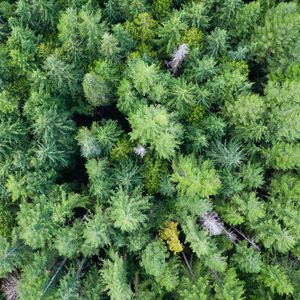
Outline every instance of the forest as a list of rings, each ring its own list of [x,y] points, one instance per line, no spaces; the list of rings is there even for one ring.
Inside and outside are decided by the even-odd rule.
[[[0,0],[0,300],[207,300],[300,300],[300,5],[298,1],[261,0]]]

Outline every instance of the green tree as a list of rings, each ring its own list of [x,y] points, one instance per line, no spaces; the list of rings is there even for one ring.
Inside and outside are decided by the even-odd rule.
[[[27,1],[25,0],[21,0],[17,2],[16,13],[20,19],[22,25],[29,25],[33,29],[39,31],[49,30],[54,30],[57,20],[57,13],[60,7],[55,1],[41,0],[31,0]]]
[[[178,147],[180,143],[180,139],[182,134],[182,127],[180,124],[175,122],[175,116],[173,113],[169,113],[163,106],[158,105],[156,106],[152,105],[150,106],[141,106],[135,113],[130,113],[128,119],[130,124],[132,128],[131,137],[132,141],[137,140],[142,144],[150,144],[151,148],[154,148],[160,157],[168,159],[174,156],[175,152]]]
[[[109,209],[109,215],[113,222],[114,222],[114,226],[124,232],[132,232],[136,230],[146,223],[147,219],[146,212],[150,208],[149,201],[149,197],[142,196],[140,190],[136,189],[129,193],[121,189],[120,189],[112,195],[109,202],[111,206]]]
[[[300,16],[296,2],[283,2],[271,8],[267,11],[263,25],[258,27],[257,28],[252,38],[253,42],[256,46],[256,54],[258,62],[264,61],[268,64],[269,68],[275,68],[279,67],[284,68],[293,61],[299,61],[299,49],[300,45],[299,41],[300,29]]]
[[[24,125],[21,120],[14,120],[9,118],[9,119],[2,118],[0,122],[0,133],[1,139],[0,150],[0,154],[2,159],[12,153],[12,151],[19,149],[27,144],[26,143],[26,135],[27,131],[25,126]]]
[[[89,178],[90,184],[89,189],[92,195],[93,195],[100,198],[100,199],[104,199],[109,195],[112,184],[108,171],[109,171],[108,164],[108,160],[104,159],[99,160],[93,159],[87,161],[86,166],[87,171]]]
[[[292,294],[293,292],[293,287],[290,282],[283,269],[277,265],[267,265],[265,266],[264,266],[262,274],[259,278],[264,284],[265,285],[270,288],[272,292],[276,292],[280,295],[285,295]]]
[[[101,270],[101,274],[104,286],[104,291],[109,295],[112,300],[131,299],[133,293],[129,286],[127,282],[127,275],[125,263],[124,259],[116,253],[111,252],[110,257],[103,261],[103,266]]]
[[[90,10],[87,8],[82,8],[78,14],[79,20],[78,24],[78,28],[80,40],[83,44],[89,55],[93,56],[99,52],[99,48],[102,47],[101,38],[103,35],[106,28],[104,22],[102,22],[102,12],[100,9]],[[67,35],[67,30],[66,33]]]
[[[252,247],[247,247],[247,246],[244,242],[240,242],[237,246],[236,248],[236,252],[233,257],[233,260],[237,265],[240,270],[247,273],[258,273],[260,272],[262,268],[262,264],[261,257],[260,253]]]
[[[22,257],[19,252],[20,252],[21,248],[24,247],[21,242],[16,242],[10,243],[6,238],[2,237],[0,237],[0,262],[1,260],[0,269],[0,278],[4,278],[7,274],[11,272],[17,267],[21,265],[22,259],[21,260]]]
[[[10,54],[12,64],[18,68],[22,73],[26,73],[29,70],[35,65],[35,61],[37,52],[37,47],[39,40],[32,30],[28,28],[24,28],[19,25],[12,25],[11,31],[9,36],[7,40],[7,44],[9,51],[9,56]]]
[[[150,93],[150,92],[154,85],[158,82],[159,78],[158,69],[157,71],[157,66],[153,64],[149,66],[143,60],[139,59],[135,59],[131,61],[130,60],[128,74],[129,72],[129,77],[132,81],[133,85],[138,92],[139,93],[143,96],[145,96]]]
[[[223,299],[228,300],[235,299],[240,300],[244,299],[244,292],[245,294],[244,287],[244,282],[239,280],[237,276],[236,272],[234,268],[230,268],[227,272],[222,285],[220,284],[215,286],[216,296],[217,299]]]
[[[187,23],[181,19],[181,17],[178,11],[173,11],[169,18],[164,22],[163,22],[162,26],[158,31],[158,38],[159,36],[158,42],[164,52],[168,54],[172,54],[174,51],[179,45],[182,38],[183,34],[188,27]]]
[[[269,81],[266,90],[266,105],[269,110],[268,119],[268,127],[271,137],[277,140],[282,141],[286,141],[290,142],[295,141],[299,139],[300,121],[299,123],[300,115],[300,101],[299,97],[300,85],[299,81],[284,81],[281,85],[275,82]]]
[[[103,106],[111,104],[114,100],[113,95],[114,87],[115,71],[113,66],[110,62],[106,61],[99,61],[96,66],[95,70],[85,74],[83,81],[83,90],[86,98],[89,103],[93,106]]]
[[[180,194],[192,197],[197,195],[203,198],[205,198],[216,194],[221,186],[219,177],[211,162],[207,160],[199,161],[192,155],[188,156],[184,156],[180,155],[177,159],[173,160],[172,166],[173,168],[172,181],[174,181]]]
[[[110,244],[111,226],[108,219],[107,215],[103,211],[101,207],[97,206],[94,215],[90,215],[87,219],[86,223],[83,230],[83,235],[84,241],[82,245],[82,253],[86,256],[90,256],[96,254],[99,250],[99,248],[103,247]]]
[[[207,50],[210,56],[220,56],[226,52],[228,46],[227,42],[228,38],[226,30],[218,28],[215,28],[210,34],[207,38]]]

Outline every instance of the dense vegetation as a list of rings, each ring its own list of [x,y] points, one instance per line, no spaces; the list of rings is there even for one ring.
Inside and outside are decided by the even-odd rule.
[[[295,1],[261,0],[19,0],[0,1],[0,298],[14,300],[72,299],[93,300],[101,299],[128,300],[182,299],[187,300],[217,299],[223,300],[255,299],[300,299],[300,5]]]

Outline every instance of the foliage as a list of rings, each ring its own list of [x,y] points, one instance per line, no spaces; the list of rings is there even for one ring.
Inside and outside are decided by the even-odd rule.
[[[100,61],[97,65],[96,70],[85,74],[83,82],[83,88],[85,96],[90,104],[94,106],[108,105],[112,103],[113,99],[113,86],[114,82],[111,80],[114,78],[115,72],[113,67],[111,63],[106,61]]]
[[[167,221],[164,228],[160,233],[160,238],[163,240],[165,240],[169,248],[174,254],[175,255],[183,251],[183,247],[179,239],[179,232],[177,228],[178,224],[178,222],[171,221]]]
[[[130,299],[132,295],[132,292],[128,285],[126,281],[126,276],[127,276],[125,267],[125,263],[122,257],[121,257],[116,253],[111,253],[111,258],[103,261],[103,266],[101,270],[101,275],[104,285],[104,290],[107,291],[111,299],[116,300],[126,299]]]
[[[177,189],[181,194],[192,197],[197,195],[203,198],[216,194],[220,186],[220,181],[218,176],[211,162],[207,160],[198,162],[195,157],[190,155],[191,156],[180,156],[178,159],[173,161],[173,168],[174,172],[172,176],[172,180],[177,184]]]
[[[234,268],[230,268],[227,272],[226,277],[225,275],[224,281],[222,286],[218,285],[216,287],[216,299],[243,299],[244,290],[243,289],[243,282],[238,279],[235,271]]]
[[[247,273],[259,273],[262,267],[262,263],[261,258],[259,252],[252,247],[247,247],[247,245],[246,244],[242,242],[238,244],[236,253],[233,257],[234,262],[237,264],[239,269]]]
[[[188,299],[299,299],[300,291],[300,170],[300,9],[298,1],[260,0],[29,0],[0,0],[0,298],[22,299],[81,299],[87,300],[110,299]]]
[[[294,61],[299,61],[299,57],[295,49],[299,49],[299,36],[300,32],[299,27],[300,17],[297,11],[297,4],[292,2],[288,3],[283,2],[274,7],[270,8],[267,12],[262,26],[257,27],[253,40],[257,48],[256,53],[259,61],[264,60],[266,61],[270,68],[285,67]],[[289,35],[285,33],[289,31]]]
[[[149,207],[149,197],[142,197],[140,190],[134,190],[128,194],[125,190],[119,189],[110,199],[110,205],[111,203],[110,212],[110,217],[114,222],[114,226],[122,231],[127,232],[131,232],[136,230],[146,222],[146,218],[145,214]]]
[[[162,106],[158,105],[156,106],[153,105],[149,106],[141,106],[136,112],[129,115],[129,121],[132,127],[131,138],[133,140],[138,140],[141,144],[145,144],[149,143],[152,148],[154,148],[160,157],[169,159],[175,155],[175,152],[178,147],[180,143],[180,139],[182,132],[182,126],[174,121],[175,117],[174,113],[170,113]]]

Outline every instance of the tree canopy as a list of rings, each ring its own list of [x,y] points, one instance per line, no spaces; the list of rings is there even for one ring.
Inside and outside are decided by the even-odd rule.
[[[164,299],[187,300],[300,299],[300,14],[300,3],[295,0],[48,0],[2,0],[0,4],[0,299],[16,300],[91,300]]]

